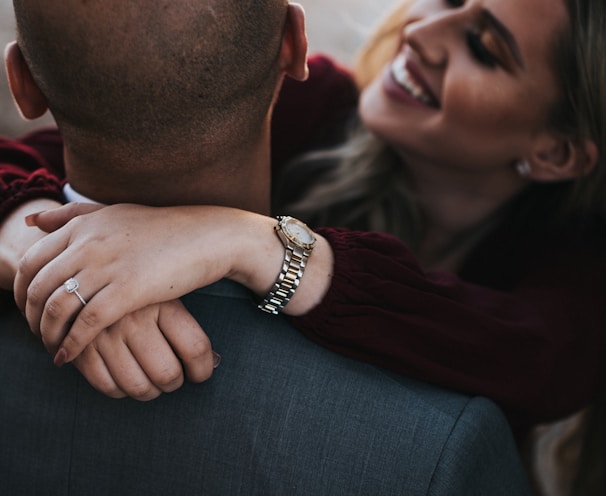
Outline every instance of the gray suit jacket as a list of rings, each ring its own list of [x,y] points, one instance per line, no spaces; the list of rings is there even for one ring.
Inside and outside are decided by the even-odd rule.
[[[498,408],[487,399],[467,397],[391,374],[373,366],[353,361],[316,346],[291,328],[284,319],[259,313],[246,290],[226,280],[186,296],[184,302],[204,327],[223,360],[211,380],[203,384],[187,384],[179,390],[148,403],[110,399],[93,390],[71,366],[55,369],[48,354],[31,334],[17,311],[2,316],[0,331],[0,484],[5,495],[238,495],[456,495],[522,495],[530,493],[507,423]]]

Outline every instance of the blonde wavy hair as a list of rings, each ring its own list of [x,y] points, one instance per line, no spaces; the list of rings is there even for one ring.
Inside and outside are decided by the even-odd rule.
[[[409,7],[413,0],[404,0],[396,5],[382,17],[371,35],[367,41],[362,47],[355,58],[353,70],[355,80],[358,88],[363,89],[378,75],[383,68],[392,58],[399,45],[401,36],[402,22]]]

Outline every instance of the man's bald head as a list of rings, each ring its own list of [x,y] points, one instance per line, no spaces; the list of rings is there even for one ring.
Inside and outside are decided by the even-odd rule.
[[[66,137],[100,137],[144,147],[150,143],[187,137],[230,146],[233,139],[246,139],[265,119],[279,73],[277,65],[287,8],[287,0],[14,0],[19,44],[35,80]]]

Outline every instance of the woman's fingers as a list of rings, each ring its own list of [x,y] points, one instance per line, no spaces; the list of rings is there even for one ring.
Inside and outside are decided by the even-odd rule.
[[[69,241],[61,232],[49,234],[32,246],[25,254],[21,260],[14,282],[14,289],[15,301],[22,312],[26,313],[28,305],[33,305],[41,314],[41,309],[51,293],[64,281],[58,282],[53,279],[47,280],[43,277],[38,277],[49,262],[65,252]],[[39,316],[35,327],[38,328]]]
[[[154,209],[130,205],[117,205],[75,218],[34,246],[24,258],[15,284],[16,298],[34,333],[41,334],[49,351],[58,350],[56,363],[73,360],[100,332],[133,310],[161,301],[170,300],[188,292],[202,284],[208,284],[229,273],[231,263],[223,263],[227,250],[222,236],[204,236],[204,243],[200,242],[201,227],[197,209],[189,208]],[[199,364],[213,363],[209,345],[204,343],[197,323],[189,319],[183,324],[199,332],[186,333],[190,340],[181,351],[193,381],[204,380],[208,375],[208,366]],[[46,220],[59,226],[73,211],[67,207],[63,210],[38,214],[33,221],[39,224]],[[213,226],[220,220],[207,212],[208,221]],[[209,207],[216,214],[224,211]],[[77,281],[79,287],[72,290]]]
[[[94,274],[85,271],[77,274],[73,277],[67,279],[52,292],[44,304],[40,318],[33,314],[39,311],[36,304],[28,305],[26,315],[33,331],[39,334],[48,351],[54,354],[75,320],[84,307],[93,301],[94,295],[100,291],[96,288],[103,289],[102,283],[93,281]],[[98,332],[112,324],[113,320],[99,323]],[[39,325],[35,325],[39,318]],[[92,340],[93,335],[86,344]]]
[[[66,314],[55,320],[52,328],[43,330],[45,344],[50,351],[58,350],[55,363],[59,366],[72,361],[98,336],[101,331],[114,325],[132,311],[131,302],[128,295],[117,295],[118,286],[113,284],[99,289],[71,320],[66,320]],[[68,329],[62,325],[65,321]],[[72,300],[77,299],[73,296]]]
[[[27,216],[25,220],[28,225],[35,226],[44,231],[50,233],[62,227],[75,217],[87,214],[105,207],[99,204],[73,202],[58,208],[35,213]]]
[[[112,286],[113,303],[106,298],[107,308],[118,306],[128,311],[161,301],[171,300],[200,286],[216,281],[231,270],[224,239],[232,237],[211,234],[213,230],[204,230],[194,207],[178,207],[159,209],[129,205],[115,205],[73,219],[57,231],[51,233],[29,250],[23,259],[15,284],[16,301],[25,314],[34,332],[39,333],[45,305],[52,294],[56,301],[67,278],[75,278],[81,285],[80,293],[89,304],[81,314],[88,323],[85,327],[99,327],[96,323],[111,324],[102,315],[102,309],[89,305],[106,285]],[[31,220],[41,225],[47,217],[57,216],[55,227],[66,219],[60,217],[72,215],[74,207],[67,207],[63,210],[41,213]],[[51,303],[51,316],[44,321],[52,322],[64,315],[63,305]],[[213,227],[219,220],[207,213],[207,220]],[[79,205],[79,209],[97,207]],[[56,312],[53,305],[60,306]]]

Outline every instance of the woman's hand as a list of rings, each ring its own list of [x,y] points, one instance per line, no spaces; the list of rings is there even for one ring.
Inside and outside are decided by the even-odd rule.
[[[210,341],[197,322],[178,300],[149,306],[127,315],[108,329],[104,329],[73,363],[94,387],[112,397],[130,396],[140,400],[148,400],[156,397],[163,392],[170,392],[181,386],[185,374],[191,382],[202,382],[208,379],[220,361],[220,356],[211,349]],[[7,282],[7,288],[12,286],[19,260],[26,248],[42,238],[49,232],[60,228],[74,217],[99,210],[102,206],[90,204],[73,204],[63,207],[51,200],[41,199],[31,201],[16,210],[3,224],[0,234],[3,240],[0,260]],[[27,228],[22,219],[29,214],[28,224],[35,226],[38,218],[39,227]],[[50,209],[45,215],[32,214],[43,209]],[[55,362],[60,365],[63,358],[60,354]]]
[[[223,207],[201,206],[157,208],[132,205],[113,205],[66,221],[80,206],[68,205],[59,209],[42,213],[30,218],[30,222],[46,230],[59,228],[34,245],[23,258],[15,282],[16,301],[25,314],[34,333],[39,334],[49,351],[55,355],[60,350],[59,362],[71,362],[101,332],[129,313],[152,304],[175,299],[195,289],[227,277],[245,285],[259,296],[265,296],[275,281],[284,260],[284,247],[274,232],[275,219],[249,212]],[[331,247],[321,236],[307,265],[305,276],[285,312],[295,315],[306,312],[320,301],[329,286],[333,263]],[[78,292],[87,304],[83,304],[75,294],[70,294],[64,284],[71,277],[79,282]]]
[[[15,281],[15,296],[34,333],[40,335],[47,349],[54,354],[63,347],[60,361],[71,361],[102,331],[126,315],[150,304],[173,300],[197,288],[214,282],[230,273],[235,259],[243,259],[259,235],[259,221],[266,224],[270,241],[280,244],[272,233],[273,219],[233,209],[217,207],[184,207],[156,208],[131,205],[108,206],[65,222],[72,214],[99,207],[73,204],[29,218],[29,222],[48,230],[62,226],[35,244],[23,257]],[[85,307],[76,295],[67,292],[63,282],[72,277],[79,282],[78,292],[86,302]]]
[[[151,400],[163,393],[172,392],[180,387],[184,380],[183,368],[191,382],[202,382],[210,378],[220,359],[219,355],[212,351],[209,339],[179,300],[149,306],[128,315],[109,328],[102,331],[73,362],[93,387],[110,397],[119,398],[127,396],[143,401]]]

